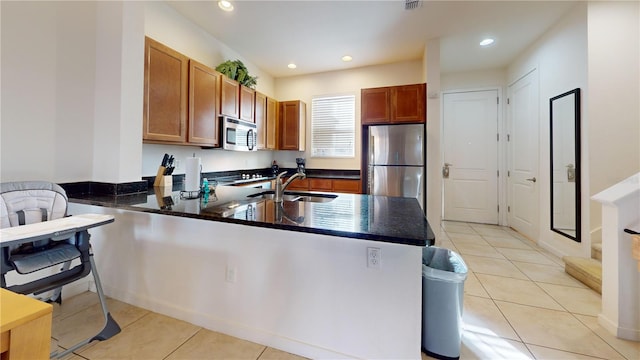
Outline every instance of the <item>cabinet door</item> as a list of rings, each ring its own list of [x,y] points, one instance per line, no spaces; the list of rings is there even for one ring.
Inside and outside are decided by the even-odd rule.
[[[331,192],[333,189],[332,179],[311,178],[309,180],[309,189],[312,191],[327,191]]]
[[[298,178],[294,180],[293,180],[287,188],[287,190],[309,190],[309,179],[302,179]]]
[[[278,148],[277,140],[278,128],[277,130],[278,114],[278,102],[274,99],[267,97],[266,108],[266,148],[269,149],[274,150]]]
[[[356,194],[361,192],[360,187],[360,180],[337,179],[333,179],[333,191],[341,193],[352,193]]]
[[[222,115],[226,115],[235,118],[239,118],[239,101],[240,87],[239,83],[225,76],[222,76],[221,81],[221,101],[220,105],[221,109],[220,112]]]
[[[180,143],[185,143],[187,135],[187,105],[188,83],[188,58],[181,54],[149,38],[145,38],[144,89],[143,132],[143,140],[162,141]]]
[[[210,68],[193,60],[190,60],[189,73],[189,110],[188,143],[204,146],[210,146],[215,147],[220,146],[219,136],[220,130],[219,125],[217,104],[219,81],[222,75]]]
[[[241,85],[240,88],[240,96],[239,103],[240,101],[239,118],[243,120],[251,122],[255,122],[254,117],[255,90]]]
[[[266,145],[267,131],[267,120],[266,122],[267,114],[267,96],[258,92],[255,92],[255,98],[254,115],[255,121],[257,128],[257,149],[265,149]]]
[[[280,103],[279,125],[280,131],[280,150],[289,150],[304,151],[304,143],[305,129],[304,125],[306,121],[305,115],[306,113],[306,105],[300,101],[286,101]]]
[[[385,87],[381,88],[361,89],[361,124],[371,124],[388,123],[391,118],[391,114],[390,107],[391,103],[390,98],[391,92],[389,87]]]
[[[425,105],[426,101],[425,96],[426,84],[414,84],[416,85],[397,86],[392,88],[392,107],[391,105],[392,112],[391,116],[392,122],[399,122],[424,123],[426,118],[426,109]]]

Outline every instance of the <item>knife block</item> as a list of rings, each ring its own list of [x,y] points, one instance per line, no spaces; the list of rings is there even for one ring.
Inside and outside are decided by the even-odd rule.
[[[164,166],[159,166],[154,182],[154,187],[167,187],[171,190],[173,184],[172,183],[172,175],[164,175],[164,173],[166,169]]]

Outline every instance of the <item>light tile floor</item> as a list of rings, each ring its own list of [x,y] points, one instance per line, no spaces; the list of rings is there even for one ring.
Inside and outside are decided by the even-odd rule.
[[[601,306],[600,296],[565,273],[561,260],[510,229],[496,226],[453,222],[445,222],[437,235],[436,246],[449,248],[461,254],[469,268],[468,277],[464,285],[464,328],[460,359],[640,359],[640,342],[625,341],[612,336],[598,324],[597,315]],[[303,358],[282,351],[212,331],[117,301],[109,298],[108,304],[111,314],[121,326],[122,332],[108,341],[92,343],[76,351],[68,359],[226,359],[294,360]],[[58,346],[62,349],[96,332],[102,323],[99,305],[95,293],[84,293],[64,301],[63,306],[55,306],[52,337],[52,350]],[[431,359],[423,353],[422,359]]]
[[[640,342],[624,341],[610,334],[598,324],[597,316],[601,308],[601,296],[565,273],[562,260],[508,228],[489,225],[454,222],[444,222],[436,238],[436,246],[448,248],[461,254],[469,269],[465,286],[463,321],[464,325],[461,353],[461,359],[623,359],[640,360]],[[423,359],[431,359],[423,353]]]

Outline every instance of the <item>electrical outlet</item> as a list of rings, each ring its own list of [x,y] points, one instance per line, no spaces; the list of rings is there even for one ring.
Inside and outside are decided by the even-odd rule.
[[[371,268],[380,269],[381,265],[381,252],[380,248],[368,247],[367,250],[367,267]]]
[[[237,280],[237,270],[235,267],[227,266],[226,271],[226,281],[231,283],[235,283]]]
[[[176,159],[175,162],[175,169],[181,169],[181,161]]]

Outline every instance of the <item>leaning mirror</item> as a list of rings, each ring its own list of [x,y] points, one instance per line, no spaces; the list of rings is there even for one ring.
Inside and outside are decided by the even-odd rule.
[[[580,88],[572,90],[554,97],[550,99],[550,144],[551,220],[551,230],[580,243],[580,147]]]

